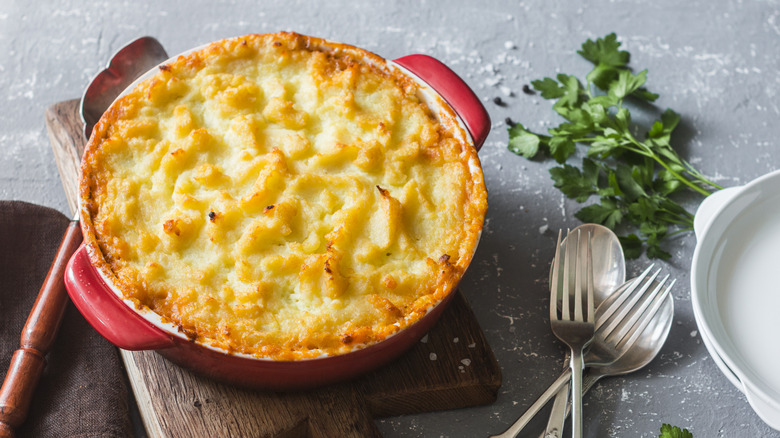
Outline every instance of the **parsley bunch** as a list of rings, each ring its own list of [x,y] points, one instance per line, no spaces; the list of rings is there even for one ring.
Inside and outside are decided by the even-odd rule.
[[[665,259],[671,256],[658,245],[665,237],[693,229],[693,215],[669,196],[686,188],[705,196],[722,187],[710,181],[679,156],[670,143],[671,136],[680,121],[680,115],[667,108],[642,136],[636,135],[641,129],[633,123],[629,109],[624,106],[625,101],[653,102],[659,97],[645,88],[647,70],[634,74],[628,66],[630,54],[621,50],[616,34],[612,33],[595,41],[588,39],[578,53],[594,65],[593,70],[585,76],[585,85],[574,75],[558,74],[555,79],[548,77],[531,83],[544,99],[555,100],[553,110],[566,120],[558,126],[548,130],[548,135],[533,133],[517,122],[510,125],[508,149],[515,153],[531,159],[541,153],[553,158],[562,165],[549,170],[555,185],[569,198],[584,202],[596,194],[600,201],[581,209],[574,215],[584,222],[600,223],[614,230],[627,223],[639,231],[620,237],[627,257],[638,258],[645,246],[648,257]],[[566,162],[577,150],[577,143],[588,148],[579,168]]]

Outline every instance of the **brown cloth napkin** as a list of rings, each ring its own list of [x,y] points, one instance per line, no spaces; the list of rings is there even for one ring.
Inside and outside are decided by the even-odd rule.
[[[117,349],[100,336],[84,319],[73,305],[69,302],[56,342],[48,355],[46,368],[36,390],[27,420],[17,433],[21,437],[130,437],[132,430],[129,413],[129,392]],[[14,351],[19,348],[20,334],[70,219],[55,210],[19,201],[0,201],[0,372],[4,378]]]

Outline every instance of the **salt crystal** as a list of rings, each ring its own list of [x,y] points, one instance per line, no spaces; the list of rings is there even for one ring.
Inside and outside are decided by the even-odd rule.
[[[493,87],[497,85],[501,82],[501,79],[497,77],[491,77],[493,78],[488,78],[484,80],[484,83],[486,86]]]
[[[427,334],[421,338],[420,341],[422,343],[427,343],[428,341],[428,334]]]
[[[465,358],[460,361],[463,365],[468,366],[470,366],[471,362],[471,360],[467,358]]]
[[[453,343],[457,343],[459,342],[459,338],[458,337],[454,337],[456,338],[453,338]]]
[[[437,354],[432,352],[433,353],[430,353],[429,358],[432,362],[433,361],[437,360]]]
[[[511,41],[506,41],[504,44],[505,49],[509,50],[517,48],[516,47],[516,45]]]

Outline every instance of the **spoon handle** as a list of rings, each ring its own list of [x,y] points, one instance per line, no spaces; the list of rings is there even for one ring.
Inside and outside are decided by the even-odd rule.
[[[557,392],[550,412],[546,429],[539,438],[562,438],[563,430],[569,407],[570,384],[567,384]]]
[[[571,407],[569,396],[569,385],[566,385],[559,390],[553,403],[553,407],[550,413],[546,430],[541,434],[539,438],[562,438],[565,421],[570,413]],[[583,376],[583,395],[593,387],[595,383],[603,377],[604,373],[596,372],[592,369],[588,369]]]
[[[52,346],[69,300],[64,285],[64,272],[69,258],[82,241],[82,235],[77,221],[72,221],[66,230],[53,262],[36,299],[21,334],[20,345],[11,358],[11,364],[0,389],[0,438],[13,437],[15,428],[19,427],[27,417],[35,389],[45,367],[45,356]]]
[[[574,348],[572,352],[571,362],[572,374],[572,389],[571,393],[572,407],[572,414],[573,438],[582,438],[582,398],[583,394],[582,381],[582,374],[584,366],[582,353],[582,349]]]
[[[520,432],[530,421],[547,403],[560,389],[566,387],[571,378],[571,369],[567,368],[527,410],[513,425],[501,434],[492,436],[489,438],[515,438]]]
[[[515,438],[539,411],[555,396],[561,397],[561,402],[556,397],[556,402],[563,404],[567,409],[554,419],[559,434],[548,435],[544,434],[539,438],[559,438],[566,418],[569,414],[571,406],[568,399],[571,377],[571,370],[568,366],[561,374],[540,396],[523,414],[511,427],[501,434],[488,437],[491,438]],[[595,383],[604,375],[599,372],[595,372],[591,369],[586,369],[583,378],[583,394],[590,390]],[[548,423],[548,430],[551,430],[550,425],[554,423],[552,417]],[[558,413],[562,409],[558,407]],[[554,405],[553,414],[556,409]],[[564,393],[562,397],[560,393]]]

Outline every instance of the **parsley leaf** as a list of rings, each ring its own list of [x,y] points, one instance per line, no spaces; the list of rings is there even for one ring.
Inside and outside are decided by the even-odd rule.
[[[620,70],[617,76],[616,80],[612,81],[609,86],[608,93],[618,99],[624,99],[625,97],[630,95],[641,87],[646,81],[647,69],[634,76],[629,70]]]
[[[581,50],[576,52],[594,64],[603,64],[612,67],[622,67],[627,65],[630,59],[630,55],[628,52],[619,50],[621,43],[617,41],[617,37],[615,33],[611,33],[605,37],[596,40],[595,42],[589,39],[583,44]]]
[[[659,438],[693,438],[693,434],[686,429],[681,429],[676,426],[672,426],[668,424],[663,424],[661,428],[661,435],[659,435]]]
[[[576,217],[584,222],[600,223],[612,229],[613,229],[623,220],[623,214],[617,202],[611,198],[607,198],[602,200],[601,204],[593,204],[583,208],[576,213],[575,214]]]
[[[576,152],[576,145],[570,138],[561,136],[555,136],[550,139],[549,146],[550,153],[555,160],[559,163],[564,163],[568,158],[570,156]]]
[[[567,196],[575,199],[579,202],[583,202],[596,192],[594,188],[594,175],[590,174],[586,171],[582,172],[576,167],[566,164],[562,166],[550,169],[550,173],[555,183],[555,187],[559,188]]]
[[[554,159],[560,165],[549,170],[556,187],[568,197],[585,203],[595,196],[599,200],[579,210],[575,215],[581,221],[599,223],[629,234],[620,236],[627,258],[639,257],[644,250],[650,258],[668,258],[672,255],[661,247],[667,237],[693,228],[693,215],[670,197],[687,188],[705,197],[721,187],[708,179],[677,154],[672,145],[672,136],[682,117],[669,108],[647,127],[636,126],[625,103],[634,100],[653,102],[660,96],[644,88],[648,78],[648,70],[635,73],[627,66],[631,55],[622,49],[615,33],[594,40],[588,39],[577,52],[593,64],[593,68],[585,77],[585,85],[576,76],[563,73],[530,82],[543,98],[555,101],[551,108],[565,120],[545,135],[531,132],[519,123],[510,127],[508,147],[514,153],[530,158],[543,154]],[[585,156],[580,167],[567,163],[577,152],[577,144],[585,145]],[[638,132],[646,132],[642,139]]]
[[[510,139],[508,148],[516,154],[521,155],[527,158],[532,158],[536,156],[539,150],[540,142],[540,137],[530,132],[521,124],[517,123],[509,129]]]
[[[643,251],[643,245],[642,241],[639,237],[634,234],[630,234],[626,236],[619,236],[619,239],[624,252],[625,257],[631,259],[640,257]]]
[[[545,78],[541,80],[535,80],[531,82],[532,85],[536,90],[541,92],[541,96],[546,99],[556,99],[562,97],[566,93],[566,89],[560,85],[553,79],[549,78]]]

